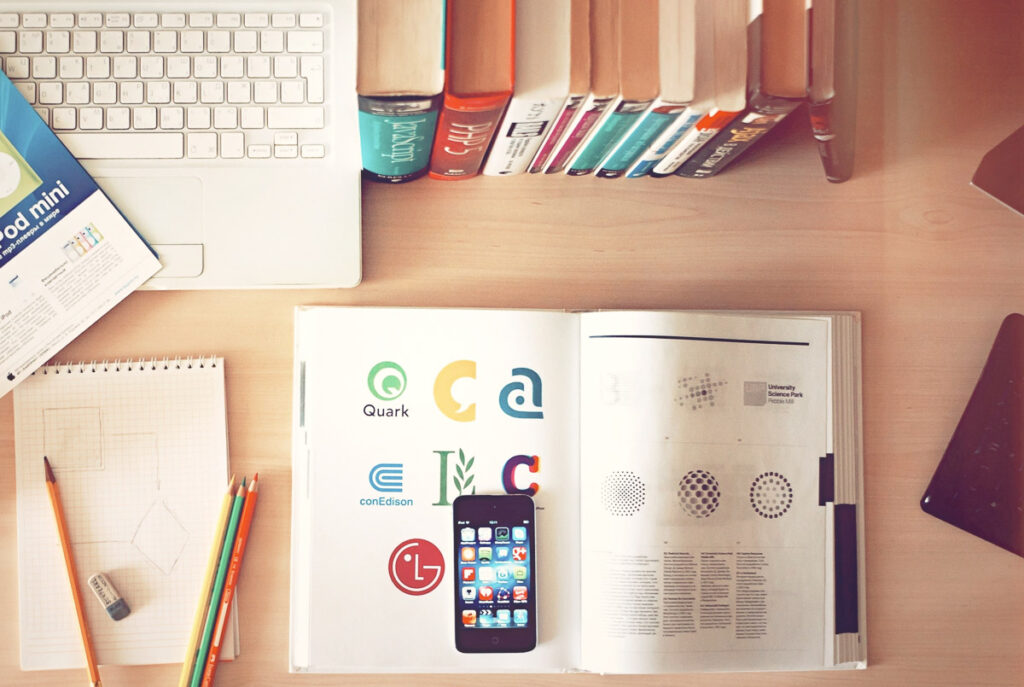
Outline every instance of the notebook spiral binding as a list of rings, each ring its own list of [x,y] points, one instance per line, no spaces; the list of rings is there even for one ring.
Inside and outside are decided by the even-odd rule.
[[[109,372],[138,372],[177,369],[203,369],[207,367],[216,368],[218,364],[216,356],[200,356],[151,358],[103,360],[52,363],[38,369],[33,374],[49,375],[94,373]]]

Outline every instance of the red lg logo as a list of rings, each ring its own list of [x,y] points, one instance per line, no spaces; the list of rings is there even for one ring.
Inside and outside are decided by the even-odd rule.
[[[391,554],[388,565],[389,575],[394,585],[401,591],[410,595],[422,595],[428,593],[437,587],[444,575],[444,560],[441,551],[431,542],[421,539],[410,539],[400,544]]]

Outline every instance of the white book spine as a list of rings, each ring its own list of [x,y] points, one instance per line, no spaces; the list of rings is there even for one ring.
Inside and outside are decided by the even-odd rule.
[[[653,173],[657,175],[665,175],[672,174],[687,160],[720,131],[721,127],[713,127],[709,128],[692,126],[654,168]]]
[[[552,97],[524,95],[514,96],[507,109],[482,173],[493,176],[505,176],[523,173],[532,161],[547,134],[554,125],[565,101],[565,97]]]

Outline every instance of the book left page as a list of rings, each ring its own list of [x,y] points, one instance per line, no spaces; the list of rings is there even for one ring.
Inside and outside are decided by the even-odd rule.
[[[0,379],[1,397],[161,268],[154,254],[8,79],[0,72]]]
[[[85,660],[70,587],[44,478],[43,457],[47,456],[54,470],[70,535],[85,614],[100,665],[175,663],[183,659],[226,481],[228,465],[223,362],[220,358],[191,360],[44,366],[14,390],[21,666],[25,670],[85,667]],[[121,621],[112,621],[86,584],[89,576],[104,571],[132,611]],[[231,621],[222,655],[235,656],[235,628]]]
[[[578,375],[577,315],[556,312],[311,307],[297,310],[293,468],[291,669],[304,672],[538,672],[566,670],[576,664],[578,649],[579,567],[577,379]],[[459,494],[527,493],[536,503],[538,646],[526,654],[461,654],[454,645],[456,565],[452,550],[452,503]],[[495,598],[500,598],[502,572],[495,553]]]

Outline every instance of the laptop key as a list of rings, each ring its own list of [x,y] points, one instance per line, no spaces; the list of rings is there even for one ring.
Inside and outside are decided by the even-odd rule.
[[[315,129],[324,127],[324,110],[320,107],[267,107],[267,127],[273,129]]]
[[[75,133],[61,133],[60,138],[74,156],[81,159],[181,159],[184,154],[184,136],[180,133]]]

